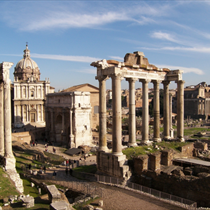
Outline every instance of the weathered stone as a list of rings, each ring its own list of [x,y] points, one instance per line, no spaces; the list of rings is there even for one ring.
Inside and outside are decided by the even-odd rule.
[[[21,204],[27,208],[30,208],[34,206],[34,198],[31,196],[27,196],[23,198],[22,197],[23,204]]]
[[[47,186],[48,194],[48,195],[50,202],[54,203],[52,202],[60,201],[61,197],[61,195],[59,191],[58,190],[55,185],[49,185]]]
[[[98,204],[101,208],[103,205],[103,200],[99,200],[98,203]]]
[[[73,209],[69,203],[65,201],[61,200],[62,201],[57,201],[50,204],[50,210],[68,210]]]
[[[6,197],[4,198],[3,199],[3,203],[6,203],[10,200],[8,199],[10,198]]]
[[[31,182],[31,187],[34,187],[35,185],[35,184]]]
[[[83,210],[94,210],[94,207],[92,205],[88,205],[84,207],[83,206]]]

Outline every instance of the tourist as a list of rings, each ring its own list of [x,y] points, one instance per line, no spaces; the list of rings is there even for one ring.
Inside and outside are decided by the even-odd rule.
[[[53,174],[54,178],[56,175],[56,171],[54,171]]]
[[[28,165],[29,171],[31,168],[31,164]]]
[[[70,170],[70,174],[72,177],[72,174],[73,170],[71,168]]]
[[[68,168],[66,166],[66,170],[65,171],[67,176],[68,174]]]
[[[44,173],[46,173],[46,166],[44,164],[43,171],[44,169]]]

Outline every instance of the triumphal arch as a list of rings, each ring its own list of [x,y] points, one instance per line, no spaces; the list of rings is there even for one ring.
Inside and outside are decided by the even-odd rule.
[[[184,102],[183,98],[184,90],[184,82],[182,79],[182,71],[178,70],[170,70],[166,68],[159,68],[149,63],[142,52],[138,52],[131,53],[127,53],[124,58],[124,62],[121,62],[113,60],[102,60],[91,63],[91,66],[97,67],[97,74],[96,79],[99,80],[99,148],[97,158],[97,166],[99,171],[113,176],[122,177],[128,176],[129,172],[128,164],[126,166],[126,158],[122,151],[121,107],[121,80],[124,79],[129,82],[129,146],[136,146],[136,132],[135,109],[135,82],[142,82],[143,101],[142,114],[142,143],[146,144],[150,143],[149,136],[149,114],[148,91],[148,84],[152,81],[154,88],[154,132],[153,141],[161,141],[159,124],[160,120],[159,89],[160,82],[162,83],[164,88],[164,135],[163,139],[170,139],[169,89],[169,85],[171,81],[175,81],[177,84],[177,137],[179,141],[184,141],[183,131],[184,125]],[[107,131],[106,126],[106,80],[110,78],[112,79],[112,109],[113,113],[112,140],[112,153],[108,152],[106,135]]]

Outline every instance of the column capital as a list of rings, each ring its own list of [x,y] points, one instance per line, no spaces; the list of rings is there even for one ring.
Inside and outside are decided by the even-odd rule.
[[[104,75],[99,75],[101,76],[96,76],[95,79],[97,79],[99,81],[107,81],[105,80],[109,79],[109,77]]]
[[[137,78],[126,78],[126,81],[130,82],[134,82],[134,83],[139,79]]]
[[[139,79],[139,81],[143,83],[147,83],[151,82],[151,79]]]
[[[184,84],[186,82],[183,80],[177,80],[179,81],[175,81],[175,83],[180,84]]]
[[[112,74],[110,77],[113,79],[118,79],[123,80],[125,78],[121,75],[123,74]]]
[[[170,81],[165,80],[161,82],[164,84],[162,85],[166,85],[166,86],[170,84]]]
[[[163,81],[161,80],[152,80],[150,81],[154,84],[159,84]]]

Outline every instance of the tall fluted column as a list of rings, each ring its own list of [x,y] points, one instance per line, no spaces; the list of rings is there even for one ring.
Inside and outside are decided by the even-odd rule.
[[[164,139],[170,139],[169,126],[169,86],[170,82],[168,81],[164,81],[162,82],[164,86]]]
[[[107,77],[102,77],[98,79],[99,81],[99,151],[106,151],[108,150],[107,145],[107,138],[106,134],[107,132],[106,115],[106,81]]]
[[[142,143],[147,144],[149,141],[149,111],[148,94],[148,83],[151,81],[147,79],[142,79],[138,81],[142,82],[143,99],[142,116]]]
[[[177,139],[182,142],[186,141],[184,139],[184,82],[185,81],[181,80],[177,82],[177,87],[178,85],[177,90]]]
[[[112,140],[113,148],[112,153],[115,155],[122,155],[122,131],[121,112],[121,75],[113,75],[112,78],[112,83],[113,101],[113,123],[112,136]]]
[[[138,80],[133,78],[127,78],[129,79],[125,79],[129,82],[129,139],[128,146],[137,146],[136,139],[136,117],[135,110],[135,82]]]
[[[4,145],[5,151],[4,155],[6,163],[5,166],[6,169],[15,169],[15,159],[12,150],[12,146],[11,127],[11,87],[10,89],[11,82],[9,78],[9,70],[13,63],[5,62],[3,62],[2,65],[2,69],[4,88]]]
[[[156,80],[151,81],[153,82],[154,86],[154,100],[153,104],[154,118],[154,135],[153,139],[155,142],[159,142],[161,141],[160,134],[160,109],[159,92],[159,87],[160,81]]]
[[[172,120],[172,98],[173,98],[172,94],[169,94],[169,124],[170,138],[174,138],[173,132],[174,130],[173,131]]]
[[[75,146],[74,136],[73,129],[73,119],[72,112],[73,112],[71,108],[70,111],[70,134],[69,138],[70,136],[70,141],[69,146],[70,148],[74,148]]]
[[[4,100],[4,93],[3,82],[1,82],[0,85],[0,155],[3,156],[4,156],[4,113],[3,115],[4,111],[4,103],[3,98]]]

